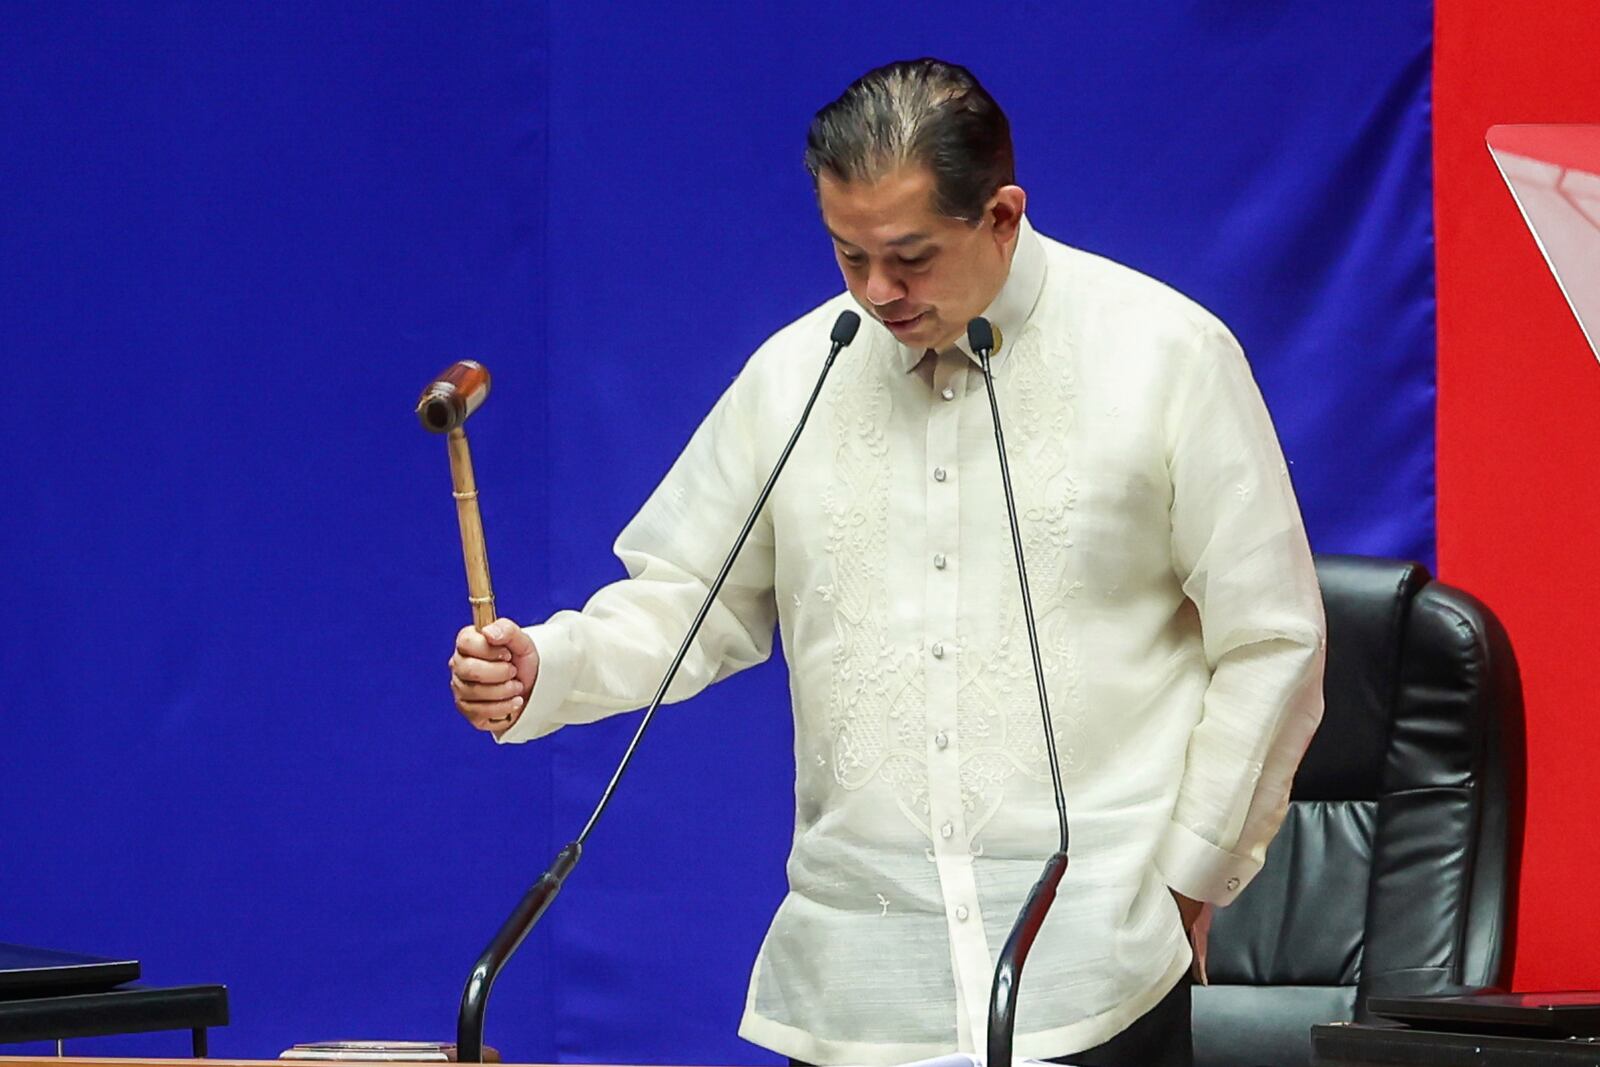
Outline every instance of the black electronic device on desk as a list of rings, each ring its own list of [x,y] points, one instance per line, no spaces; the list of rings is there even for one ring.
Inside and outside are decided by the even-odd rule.
[[[97,957],[10,944],[0,943],[0,1044],[167,1030],[191,1030],[194,1055],[206,1055],[208,1028],[227,1024],[229,1016],[226,986],[210,985],[153,988],[129,984],[141,976],[138,960]]]
[[[1600,991],[1543,992],[1424,997],[1371,997],[1365,1006],[1380,1022],[1372,1024],[1326,1024],[1312,1028],[1314,1067],[1412,1067],[1522,1067],[1533,1064],[1600,1064]]]
[[[0,943],[0,1000],[104,992],[140,978],[140,963],[136,960],[110,959],[4,943]]]

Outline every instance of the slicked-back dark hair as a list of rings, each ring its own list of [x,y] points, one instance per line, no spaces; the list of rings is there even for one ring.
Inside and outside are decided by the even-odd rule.
[[[1015,162],[1008,120],[999,106],[967,68],[935,59],[925,58],[888,64],[868,72],[848,87],[840,97],[817,112],[808,131],[805,165],[815,184],[824,172],[843,182],[876,181],[903,164],[926,165],[935,179],[935,209],[942,215],[977,223],[989,198],[1002,186],[1015,182]]]

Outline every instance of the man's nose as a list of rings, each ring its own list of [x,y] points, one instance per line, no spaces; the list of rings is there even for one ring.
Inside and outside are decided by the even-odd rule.
[[[870,268],[865,290],[866,299],[875,306],[885,306],[905,296],[906,292],[905,288],[898,278],[881,268]]]

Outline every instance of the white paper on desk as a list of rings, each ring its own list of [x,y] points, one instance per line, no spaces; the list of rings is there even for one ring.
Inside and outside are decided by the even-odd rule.
[[[985,1067],[983,1058],[972,1054],[953,1053],[900,1065],[900,1067]],[[1015,1067],[1058,1067],[1058,1065],[1035,1059],[1014,1060]]]

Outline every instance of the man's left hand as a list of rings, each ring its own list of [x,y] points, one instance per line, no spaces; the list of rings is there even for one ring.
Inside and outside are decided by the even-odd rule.
[[[1186,934],[1190,934],[1206,906],[1203,902],[1188,897],[1175,890],[1169,890],[1177,904],[1180,914],[1181,921]]]
[[[1192,976],[1196,984],[1207,985],[1206,968],[1206,954],[1212,910],[1209,904],[1188,897],[1174,890],[1170,890],[1179,910],[1182,925],[1191,945],[1193,957]]]

